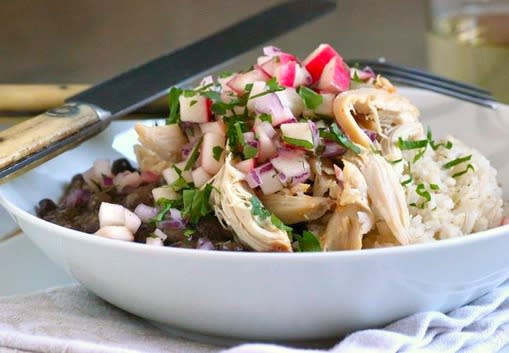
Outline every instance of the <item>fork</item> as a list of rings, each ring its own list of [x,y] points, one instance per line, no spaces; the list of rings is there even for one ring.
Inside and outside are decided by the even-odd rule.
[[[418,69],[394,64],[386,62],[384,58],[379,58],[378,60],[362,59],[358,59],[346,60],[347,64],[352,67],[358,66],[361,67],[369,66],[376,74],[380,74],[390,79],[391,81],[413,87],[422,88],[453,97],[496,110],[498,103],[489,91],[478,87],[432,74],[426,71]]]

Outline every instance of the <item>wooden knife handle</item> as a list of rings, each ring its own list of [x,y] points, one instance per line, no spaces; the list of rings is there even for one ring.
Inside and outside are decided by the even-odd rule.
[[[77,134],[86,127],[100,121],[102,116],[92,107],[86,104],[68,103],[31,119],[22,122],[0,132],[0,171],[1,171],[59,142],[72,135]]]

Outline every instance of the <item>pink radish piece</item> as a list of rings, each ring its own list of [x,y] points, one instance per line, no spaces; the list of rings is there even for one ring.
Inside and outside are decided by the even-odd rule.
[[[217,173],[223,164],[224,162],[225,136],[213,133],[205,133],[202,140],[200,158],[200,164],[206,172],[213,175]],[[214,148],[221,148],[223,151],[220,156],[220,157],[217,161],[214,157]]]
[[[125,226],[125,214],[123,205],[108,203],[103,201],[100,206],[98,216],[99,220],[99,224],[101,228],[105,226]]]
[[[150,183],[159,181],[160,177],[160,176],[158,173],[149,171],[143,171],[141,174],[141,178],[143,182]]]
[[[295,61],[288,61],[288,62],[284,64],[280,64],[278,68],[276,70],[276,76],[278,81],[280,85],[287,87],[294,87],[294,85],[296,74],[296,65],[297,65]]]
[[[104,237],[117,240],[128,241],[134,241],[134,237],[127,227],[123,226],[104,226],[106,227],[102,227],[94,234]]]
[[[198,188],[202,187],[204,185],[211,179],[213,175],[209,174],[203,167],[199,167],[194,170],[191,173],[193,180],[194,185]]]
[[[214,133],[225,136],[226,132],[226,128],[224,123],[223,120],[217,120],[217,121],[200,124],[200,128],[203,134],[208,133]]]
[[[217,78],[217,82],[220,84],[222,92],[232,92],[231,88],[226,84],[237,75],[237,73],[233,73],[230,75],[226,76]],[[226,102],[224,99],[222,100]]]
[[[278,57],[273,57],[271,58],[270,58],[266,61],[260,64],[259,67],[265,73],[271,77],[277,76],[276,75],[277,70],[280,65],[280,61]]]
[[[298,87],[304,85],[304,86],[308,86],[312,84],[312,78],[308,71],[303,67],[299,65],[296,66],[296,71],[294,83],[293,87]]]
[[[348,68],[339,55],[331,60],[329,62],[324,68],[323,70],[317,86],[320,91],[331,93],[339,93],[348,90],[350,85],[350,73]]]
[[[299,151],[281,151],[277,157],[271,159],[271,163],[275,169],[279,172],[279,180],[285,184],[291,184],[305,180],[311,175],[310,170],[310,166],[305,157],[304,153]]]
[[[180,118],[182,122],[203,123],[208,122],[211,117],[211,110],[210,112],[211,101],[206,97],[196,94],[196,95],[189,97],[182,95],[179,97],[180,111]]]
[[[251,84],[257,81],[267,81],[271,77],[261,70],[256,68],[252,70],[244,73],[240,73],[235,76],[229,81],[227,82],[227,86],[231,88],[235,92],[239,95],[245,93],[245,87],[247,84]]]
[[[313,83],[319,80],[325,65],[333,58],[340,55],[328,44],[320,44],[303,62],[304,66],[310,74],[312,78]]]
[[[251,158],[251,159],[244,160],[239,162],[236,164],[235,165],[236,168],[242,172],[247,174],[255,168],[255,160]]]
[[[277,149],[272,139],[267,136],[264,132],[260,131],[259,130],[258,137],[258,141],[259,143],[257,160],[260,164],[266,161],[276,154]]]

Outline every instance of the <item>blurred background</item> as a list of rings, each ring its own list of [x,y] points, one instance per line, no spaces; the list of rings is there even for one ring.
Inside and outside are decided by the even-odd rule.
[[[77,1],[59,0],[2,0],[0,7],[0,83],[95,83],[166,52],[184,45],[261,10],[279,2],[275,0],[191,0],[81,0]],[[426,0],[395,0],[387,1],[365,0],[338,0],[335,13],[271,42],[303,57],[321,42],[329,42],[346,58],[383,56],[397,63],[426,67]],[[253,53],[243,55],[238,65],[252,62]]]

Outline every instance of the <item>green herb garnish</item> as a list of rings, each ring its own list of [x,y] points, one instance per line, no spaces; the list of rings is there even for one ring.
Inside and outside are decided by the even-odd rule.
[[[174,200],[170,200],[165,198],[161,198],[156,201],[156,203],[160,208],[160,209],[157,215],[151,219],[150,218],[150,222],[154,223],[161,222],[165,217],[168,212],[173,208],[177,208],[182,205],[182,200],[180,199]]]
[[[216,161],[220,161],[222,154],[224,150],[221,146],[214,146],[212,150],[213,152],[213,157]]]
[[[430,189],[435,191],[440,190],[439,186],[436,184],[430,183],[432,184],[429,184]]]
[[[423,140],[414,140],[416,141],[408,140],[404,140],[400,137],[398,140],[398,147],[402,150],[409,150],[421,148],[425,148],[428,144],[428,140],[427,139]]]
[[[178,177],[171,185],[172,188],[176,191],[183,189],[191,188],[191,184],[187,182],[185,178],[182,175],[182,170],[180,169],[175,165],[171,166],[175,171],[177,173]]]
[[[416,188],[416,193],[420,196],[424,198],[427,202],[431,201],[431,196],[430,192],[426,190],[425,185],[421,183],[422,184],[418,184]]]
[[[413,178],[410,174],[407,179],[401,182],[402,187],[403,186],[408,184],[413,181]]]
[[[207,184],[201,189],[187,189],[183,191],[182,197],[183,205],[182,214],[191,224],[195,224],[203,217],[211,213],[212,209],[209,203],[210,194],[213,189],[212,184]]]
[[[201,137],[198,142],[197,142],[193,148],[187,161],[184,167],[184,171],[187,171],[192,169],[200,154],[200,149],[203,139],[203,137]]]
[[[256,196],[252,196],[250,200],[252,206],[251,211],[251,215],[259,217],[262,221],[270,217],[270,220],[273,225],[279,229],[286,231],[289,235],[292,231],[292,228],[283,223],[277,216],[273,214],[264,207],[260,200]]]
[[[440,147],[444,147],[447,149],[451,149],[453,145],[451,141],[447,141],[444,143],[438,143],[438,144],[433,140],[432,133],[430,129],[428,129],[427,134],[427,138],[432,149],[435,150],[436,150]]]
[[[308,231],[304,231],[302,235],[299,235],[295,233],[293,234],[298,243],[298,245],[297,250],[301,252],[320,252],[321,250],[320,242],[317,238],[312,232]]]
[[[457,165],[465,162],[470,160],[472,156],[473,155],[467,155],[469,156],[461,157],[457,158],[444,164],[442,167],[445,169],[449,169]]]
[[[334,141],[346,148],[357,154],[361,153],[361,149],[346,137],[339,128],[336,123],[333,123],[330,128],[331,131],[323,130],[320,131],[320,136],[327,139]]]
[[[189,238],[197,231],[194,229],[186,229],[183,233],[184,236],[188,238]]]
[[[388,161],[389,163],[394,165],[395,164],[402,162],[403,160],[401,157],[400,159],[389,161]]]
[[[301,86],[298,92],[304,103],[307,108],[313,110],[315,109],[322,104],[323,100],[322,96],[311,89],[307,88],[308,87]]]
[[[265,121],[271,123],[272,123],[272,116],[269,114],[263,113],[258,116],[258,117],[262,122]]]
[[[166,124],[169,125],[178,123],[180,121],[179,106],[179,98],[182,93],[182,90],[176,87],[172,87],[169,93],[169,115],[166,121]]]
[[[473,165],[469,163],[466,168],[462,171],[456,173],[451,176],[454,178],[455,178],[465,174],[470,170],[475,171],[475,169]]]
[[[306,140],[288,137],[283,135],[283,140],[289,144],[299,147],[302,147],[308,149],[313,149],[314,145],[314,144]]]
[[[244,159],[249,159],[253,158],[257,155],[258,151],[258,149],[246,143],[243,147],[243,151]]]

